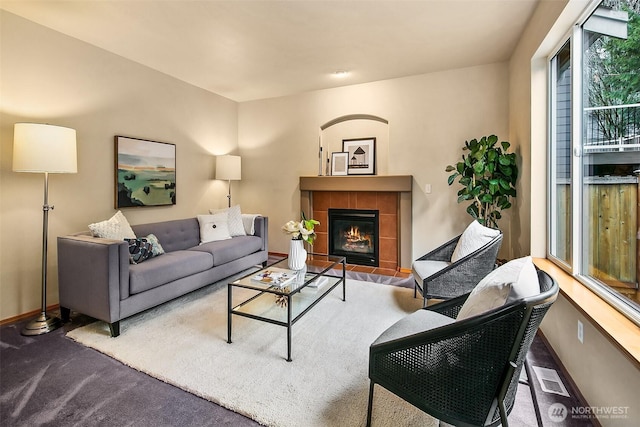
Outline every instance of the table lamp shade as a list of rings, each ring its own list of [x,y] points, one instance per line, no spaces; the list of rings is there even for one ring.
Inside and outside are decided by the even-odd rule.
[[[241,180],[241,157],[232,155],[224,155],[222,156],[217,156],[216,161],[216,179],[223,180]]]
[[[18,123],[14,124],[13,172],[77,173],[76,133],[74,129],[52,125],[29,123]]]

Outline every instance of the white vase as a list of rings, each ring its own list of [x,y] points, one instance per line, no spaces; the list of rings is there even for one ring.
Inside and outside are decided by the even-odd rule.
[[[288,265],[291,270],[302,270],[306,266],[307,252],[303,245],[303,240],[290,240],[290,247],[288,259]]]

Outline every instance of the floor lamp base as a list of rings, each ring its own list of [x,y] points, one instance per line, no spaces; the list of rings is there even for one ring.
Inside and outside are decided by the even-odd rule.
[[[29,336],[33,336],[45,334],[50,332],[62,326],[62,323],[60,319],[56,317],[50,316],[44,311],[39,317],[29,322],[24,328],[21,332],[22,335]]]

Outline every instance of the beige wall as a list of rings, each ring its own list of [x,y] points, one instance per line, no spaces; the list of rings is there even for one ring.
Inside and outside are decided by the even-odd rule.
[[[71,127],[77,129],[78,173],[73,175],[50,175],[49,203],[56,207],[49,215],[49,278],[48,303],[54,304],[58,302],[56,236],[87,229],[89,223],[109,218],[114,212],[114,135],[118,134],[177,144],[177,206],[122,209],[132,224],[159,220],[183,218],[206,212],[209,207],[225,207],[226,183],[213,180],[214,154],[224,154],[237,149],[237,103],[218,96],[0,10],[1,45],[0,94],[0,320],[40,308],[40,289],[43,183],[43,174],[12,173],[12,153],[13,123],[23,121],[41,122]]]
[[[552,54],[589,3],[583,0],[561,1],[542,1],[529,23],[509,64],[510,88],[510,139],[518,145],[518,150],[522,155],[522,177],[519,184],[518,215],[511,225],[519,228],[520,234],[513,233],[514,250],[523,253],[529,252],[535,256],[545,257],[547,220],[546,214],[547,116],[547,57]],[[577,385],[589,405],[600,407],[620,406],[629,408],[629,415],[623,419],[599,419],[602,426],[635,426],[640,416],[637,393],[640,388],[640,373],[637,367],[618,351],[595,326],[561,294],[546,316],[541,328],[550,344]],[[577,338],[577,320],[584,323],[584,344],[580,344]]]
[[[506,63],[501,63],[314,92],[279,98],[242,103],[239,108],[239,148],[243,158],[242,204],[258,210],[270,217],[270,251],[287,252],[288,238],[278,230],[287,220],[299,217],[299,176],[317,175],[319,127],[337,117],[353,114],[368,114],[388,119],[388,128],[377,122],[361,123],[361,137],[380,136],[378,169],[391,175],[413,175],[413,259],[461,232],[470,221],[465,205],[456,204],[457,186],[447,186],[446,165],[456,162],[462,154],[462,147],[465,140],[495,133],[503,139],[508,139],[508,72]],[[339,147],[341,139],[355,136],[351,130],[331,130],[331,152]],[[425,184],[432,184],[432,194],[424,194]],[[507,235],[504,248],[510,248]]]
[[[57,303],[55,236],[85,229],[87,224],[113,215],[113,135],[120,134],[177,144],[178,198],[177,206],[123,210],[132,223],[186,217],[225,205],[226,184],[213,180],[214,155],[232,152],[243,156],[243,181],[233,183],[234,202],[240,202],[245,212],[259,212],[270,217],[270,251],[287,252],[287,238],[278,231],[282,223],[299,216],[298,176],[318,174],[317,146],[320,126],[336,117],[359,113],[372,114],[389,120],[389,126],[371,122],[333,128],[323,138],[333,152],[342,137],[373,136],[380,138],[378,170],[388,174],[410,174],[414,176],[413,217],[413,255],[417,257],[462,230],[470,218],[455,201],[456,187],[447,187],[445,166],[459,159],[463,140],[493,133],[512,142],[521,157],[521,175],[515,209],[500,223],[506,234],[502,256],[510,258],[530,253],[544,257],[546,219],[545,190],[546,56],[586,4],[584,0],[541,1],[510,62],[449,71],[259,101],[237,104],[0,10],[0,320],[40,308],[40,242],[42,226],[42,175],[11,172],[13,124],[20,121],[44,122],[77,128],[79,174],[51,176],[49,201],[56,207],[50,216],[49,304]],[[637,395],[639,372],[575,309],[561,298],[544,321],[543,331],[591,405],[624,405]],[[576,352],[575,333],[577,318],[585,321],[585,343]],[[423,193],[425,184],[432,184],[432,194]]]

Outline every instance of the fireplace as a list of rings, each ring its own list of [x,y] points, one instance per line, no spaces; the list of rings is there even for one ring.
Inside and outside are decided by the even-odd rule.
[[[328,208],[328,241],[329,254],[333,255],[346,256],[346,263],[378,267],[379,263],[379,210],[347,209],[336,209]]]

